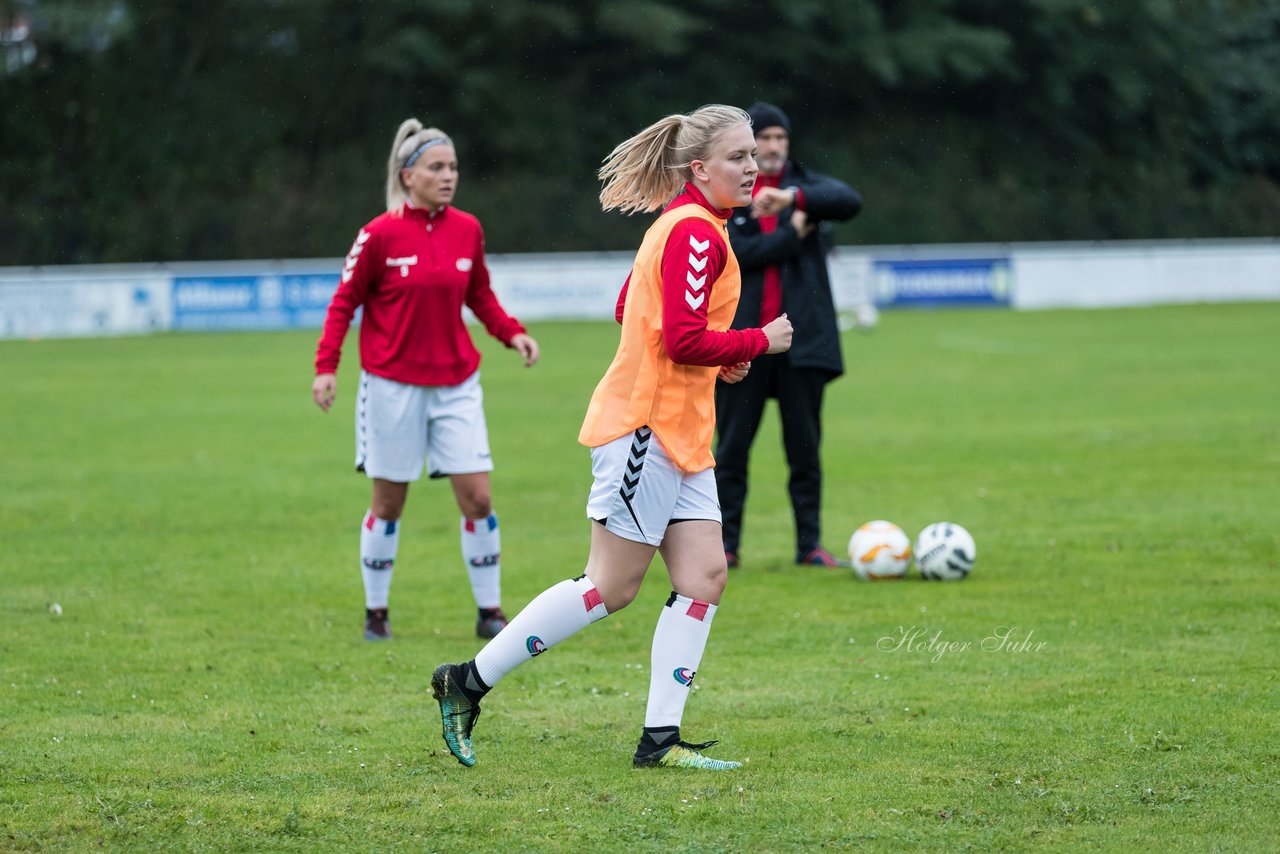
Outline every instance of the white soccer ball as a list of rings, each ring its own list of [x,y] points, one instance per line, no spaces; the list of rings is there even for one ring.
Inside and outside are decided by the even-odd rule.
[[[892,580],[904,577],[910,563],[912,552],[910,540],[898,525],[884,520],[876,520],[864,524],[855,531],[849,543],[849,551],[852,568],[859,577],[869,581]]]
[[[924,528],[917,537],[915,548],[916,565],[925,580],[960,581],[967,577],[973,567],[976,556],[976,544],[970,533],[960,525],[948,522],[938,522]]]

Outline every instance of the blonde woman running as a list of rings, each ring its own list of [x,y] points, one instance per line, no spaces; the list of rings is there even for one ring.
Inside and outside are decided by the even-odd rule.
[[[655,553],[661,551],[673,588],[658,618],[652,646],[648,704],[633,765],[728,770],[741,764],[707,757],[700,752],[715,742],[691,744],[681,739],[681,718],[727,578],[712,454],[715,381],[738,382],[746,375],[753,357],[788,350],[793,330],[785,314],[760,329],[729,330],[739,298],[740,278],[724,225],[733,208],[749,204],[757,172],[755,143],[747,113],[734,107],[710,104],[687,115],[669,115],[618,146],[600,168],[602,209],[633,213],[665,208],[646,234],[617,304],[622,337],[615,357],[592,399],[578,440],[590,448],[594,481],[585,510],[591,522],[591,547],[584,574],[558,583],[539,595],[469,662],[438,666],[431,682],[440,706],[445,744],[463,766],[476,763],[471,739],[482,699],[508,672],[633,601]]]

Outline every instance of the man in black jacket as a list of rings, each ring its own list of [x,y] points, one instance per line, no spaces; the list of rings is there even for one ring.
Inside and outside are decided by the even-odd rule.
[[[839,333],[826,261],[830,246],[827,222],[852,219],[862,208],[862,197],[846,183],[806,169],[788,158],[790,127],[789,118],[777,107],[760,101],[749,108],[758,149],[759,172],[750,208],[736,209],[728,224],[731,244],[741,267],[742,289],[733,329],[757,327],[786,312],[795,330],[792,347],[787,353],[759,357],[742,383],[716,385],[717,430],[716,474],[723,519],[724,548],[730,568],[737,567],[747,483],[748,456],[768,398],[777,398],[785,451],[790,472],[788,487],[796,523],[796,564],[832,566],[838,562],[820,543],[821,467],[820,455],[821,407],[825,384],[843,373]]]

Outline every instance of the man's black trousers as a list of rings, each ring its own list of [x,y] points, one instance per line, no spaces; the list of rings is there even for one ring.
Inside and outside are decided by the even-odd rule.
[[[821,424],[820,416],[825,385],[832,375],[822,370],[791,368],[788,354],[763,355],[753,360],[748,376],[740,383],[730,384],[718,381],[716,385],[716,409],[718,441],[715,451],[717,484],[723,519],[724,550],[737,554],[741,542],[743,512],[748,489],[748,466],[750,449],[759,428],[767,400],[772,397],[778,401],[784,449],[789,468],[788,489],[794,513],[797,559],[820,544],[820,517],[822,477],[820,456]]]

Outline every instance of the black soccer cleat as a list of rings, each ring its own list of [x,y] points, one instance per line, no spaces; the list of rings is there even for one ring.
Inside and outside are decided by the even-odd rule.
[[[369,641],[381,641],[391,639],[392,635],[389,623],[389,612],[387,608],[366,609],[366,617],[364,631],[364,640]]]

